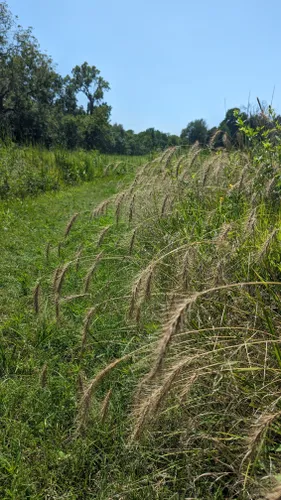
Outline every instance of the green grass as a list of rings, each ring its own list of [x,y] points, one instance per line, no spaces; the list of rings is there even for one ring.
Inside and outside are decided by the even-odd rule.
[[[158,159],[138,168],[134,179],[136,164],[128,165],[125,173],[115,172],[88,182],[31,198],[6,200],[1,203],[0,306],[1,321],[0,382],[0,498],[7,499],[160,499],[260,499],[280,470],[280,429],[281,419],[280,388],[280,235],[281,216],[276,188],[265,183],[260,190],[256,190],[256,173],[246,154],[220,152],[201,155],[196,146],[181,156],[178,150],[171,150]],[[67,268],[60,291],[53,286],[55,270]],[[37,283],[39,287],[38,313],[34,309],[33,291]],[[110,199],[109,207],[93,215],[93,211],[105,199]],[[86,297],[72,297],[84,293],[85,277],[91,275]],[[76,212],[77,217],[66,237],[65,228]],[[85,319],[90,310],[91,319],[85,330]],[[109,366],[114,360],[120,360],[114,368]]]
[[[62,477],[68,471],[59,488],[66,489],[68,498],[79,498],[81,490],[88,489],[86,478],[80,477],[86,473],[86,462],[94,471],[105,458],[99,449],[105,430],[94,431],[94,442],[90,439],[80,444],[76,441],[68,443],[69,429],[73,427],[76,411],[77,376],[82,366],[89,375],[118,351],[125,349],[126,333],[120,333],[118,346],[105,345],[106,336],[97,344],[94,353],[88,353],[80,360],[79,345],[81,333],[81,321],[86,303],[91,304],[92,299],[64,307],[66,317],[71,314],[71,321],[62,321],[58,325],[51,313],[43,311],[40,320],[33,317],[31,291],[37,279],[46,280],[60,262],[83,241],[84,247],[83,268],[89,264],[96,249],[96,241],[100,224],[90,219],[91,210],[103,199],[113,194],[126,180],[115,179],[110,181],[98,181],[55,194],[46,194],[34,199],[4,203],[1,207],[1,316],[1,408],[3,426],[1,436],[2,445],[0,490],[2,498],[45,498],[46,491],[50,491],[51,498],[61,498],[55,478],[57,474]],[[63,236],[67,221],[75,211],[81,212],[73,231],[74,236],[61,247],[61,258],[57,254],[57,247]],[[47,362],[47,388],[40,387],[40,371]],[[118,313],[114,311],[107,328],[102,319],[100,327],[106,330],[111,324],[114,328],[118,320]],[[45,246],[51,242],[50,256],[46,263]],[[115,438],[113,429],[105,440],[112,444]],[[72,276],[69,287],[77,286],[78,277]],[[116,272],[114,262],[111,269]],[[51,302],[51,296],[45,300]]]
[[[0,199],[5,199],[14,197],[22,199],[29,195],[37,195],[43,192],[52,191],[56,191],[67,185],[73,185],[110,175],[113,173],[123,175],[127,172],[132,171],[133,166],[140,165],[143,161],[143,157],[133,157],[131,160],[123,156],[105,155],[101,154],[96,151],[68,151],[58,148],[54,150],[46,150],[39,147],[21,147],[12,143],[5,144],[1,142],[0,147]]]

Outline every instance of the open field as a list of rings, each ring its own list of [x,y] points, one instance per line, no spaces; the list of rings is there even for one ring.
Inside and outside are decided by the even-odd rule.
[[[278,177],[261,164],[258,170],[246,152],[201,152],[197,145],[188,150],[175,148],[142,165],[128,164],[124,172],[105,174],[76,186],[61,187],[59,192],[43,193],[36,197],[3,199],[0,207],[1,233],[0,310],[1,318],[0,384],[1,400],[0,497],[4,499],[200,499],[261,499],[272,488],[281,468],[280,337],[280,211]]]

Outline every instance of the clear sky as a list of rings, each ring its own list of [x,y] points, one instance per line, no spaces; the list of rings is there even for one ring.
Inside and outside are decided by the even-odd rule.
[[[126,129],[138,131],[154,127],[166,132],[179,134],[189,121],[198,118],[205,118],[209,126],[217,125],[223,118],[226,109],[248,103],[249,93],[253,102],[258,95],[261,100],[271,101],[273,90],[275,85],[274,107],[281,112],[281,0],[235,0],[230,2],[226,0],[8,0],[11,11],[19,16],[19,21],[24,27],[32,26],[42,48],[53,58],[61,75],[69,74],[72,67],[85,61],[99,68],[103,77],[110,82],[111,90],[106,96],[106,100],[112,107],[112,122],[122,123]]]

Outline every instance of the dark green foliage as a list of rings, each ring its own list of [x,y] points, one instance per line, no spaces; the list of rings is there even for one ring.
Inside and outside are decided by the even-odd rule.
[[[1,1],[0,9],[0,139],[10,139],[21,144],[39,144],[48,148],[60,146],[70,149],[82,148],[88,150],[96,149],[104,153],[113,153],[131,155],[139,155],[146,154],[154,150],[161,150],[179,143],[179,138],[153,129],[137,134],[130,130],[126,132],[121,125],[110,125],[111,108],[104,100],[104,93],[110,89],[109,84],[101,75],[99,69],[86,63],[74,67],[71,74],[64,77],[57,73],[52,58],[42,53],[39,45],[30,28],[25,30],[17,24],[6,3]],[[86,110],[78,102],[78,98],[81,93],[87,98]]]
[[[76,92],[82,92],[86,96],[88,100],[88,104],[87,109],[88,114],[92,115],[96,106],[102,103],[104,92],[110,89],[108,82],[103,79],[100,75],[100,71],[94,66],[90,67],[86,61],[80,66],[75,66],[72,71],[72,76],[71,83]]]
[[[198,119],[191,122],[187,125],[187,127],[182,130],[181,135],[180,137],[184,144],[191,145],[198,141],[201,146],[205,146],[207,141],[208,135],[208,130],[206,122],[202,119]]]
[[[64,185],[72,185],[106,176],[110,178],[115,165],[119,164],[115,173],[120,174],[126,173],[133,163],[138,164],[142,162],[141,158],[137,160],[131,158],[130,167],[128,162],[128,158],[102,155],[96,151],[91,151],[77,150],[74,152],[68,151],[62,148],[57,148],[51,151],[38,147],[24,147],[11,143],[7,145],[2,144],[0,148],[0,200],[15,197],[23,198],[29,195],[37,195],[43,192],[60,190]],[[112,164],[112,168],[108,169],[108,164]]]

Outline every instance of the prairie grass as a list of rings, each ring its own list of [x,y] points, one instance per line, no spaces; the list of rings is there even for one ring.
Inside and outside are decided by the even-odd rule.
[[[50,150],[50,151],[37,147],[21,147],[12,143],[0,143],[0,200],[14,197],[19,198],[24,198],[29,195],[37,195],[43,192],[50,191],[56,191],[67,185],[73,185],[103,177],[112,178],[112,176],[121,175],[132,172],[134,165],[137,166],[143,164],[143,158],[137,157],[132,158],[109,155],[105,155],[101,154],[96,151],[68,151],[61,149]]]
[[[0,290],[2,315],[0,361],[1,377],[1,426],[0,498],[30,499],[51,498],[198,499],[203,500],[280,498],[281,403],[280,392],[281,350],[280,207],[278,201],[278,165],[275,169],[276,180],[268,190],[268,182],[257,188],[259,169],[255,169],[247,152],[203,150],[196,144],[186,152],[174,147],[139,168],[128,166],[127,173],[117,174],[121,165],[110,162],[102,178],[55,194],[47,193],[33,199],[4,201],[0,207],[4,240]]]

